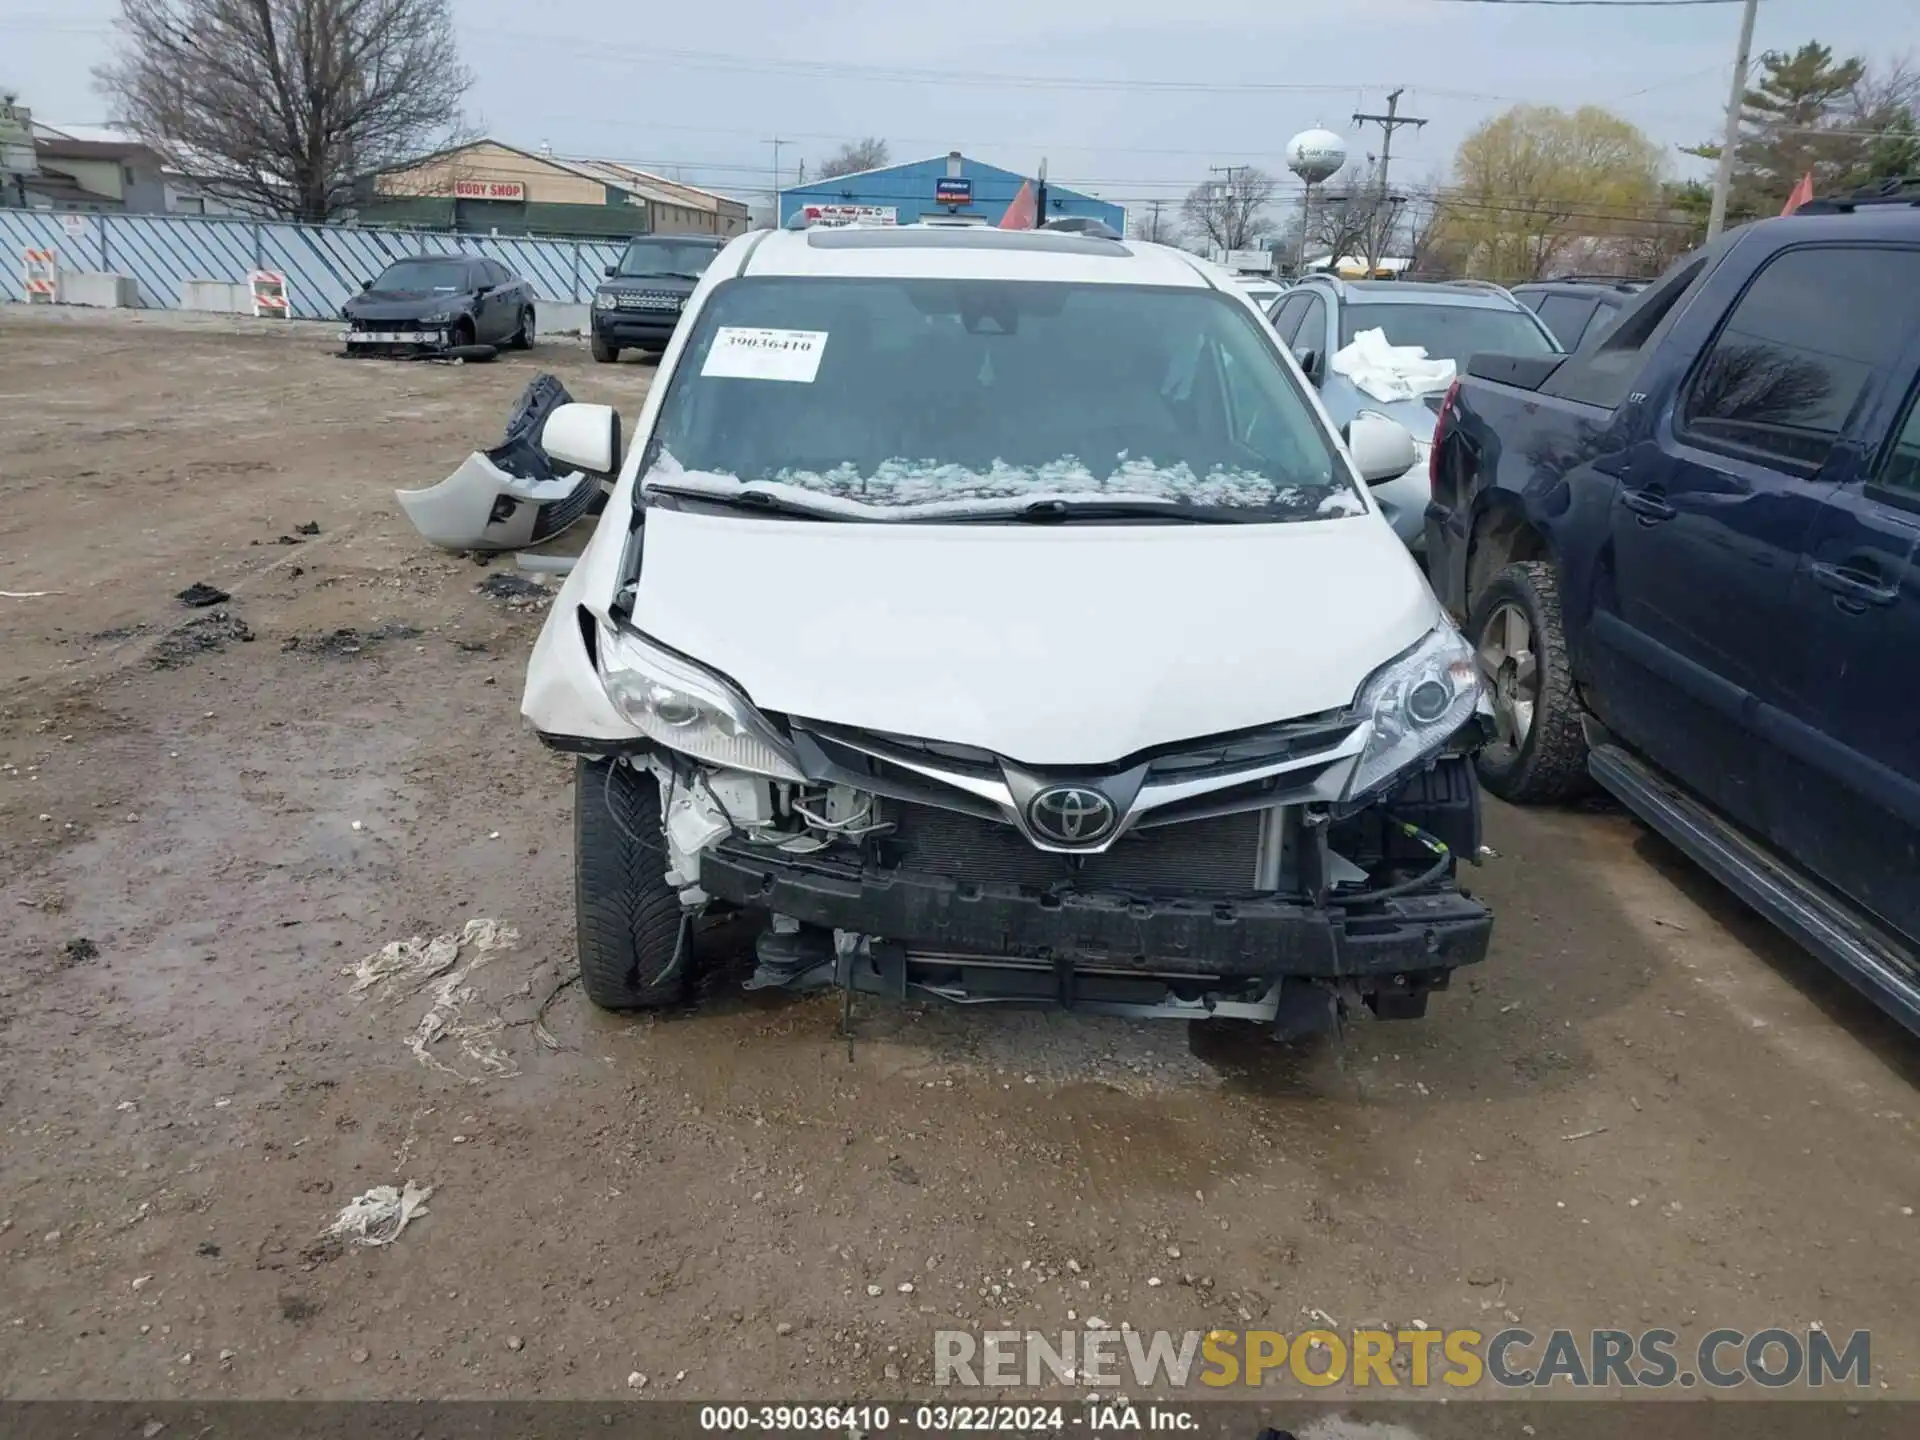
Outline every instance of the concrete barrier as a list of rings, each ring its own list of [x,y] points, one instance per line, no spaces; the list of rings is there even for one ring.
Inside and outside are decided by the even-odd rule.
[[[581,336],[587,333],[591,307],[586,304],[540,301],[536,303],[536,336]]]
[[[106,308],[139,308],[141,304],[137,279],[131,276],[116,273],[65,270],[60,274],[59,303]]]
[[[251,288],[249,284],[209,280],[187,280],[180,283],[180,308],[184,310],[226,314],[251,315],[253,308]]]

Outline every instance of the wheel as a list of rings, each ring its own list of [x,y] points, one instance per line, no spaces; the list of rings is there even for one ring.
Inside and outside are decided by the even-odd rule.
[[[591,353],[594,360],[601,363],[617,363],[620,353],[619,348],[603,340],[598,333],[591,335],[590,344]]]
[[[610,1010],[659,1007],[676,1001],[685,989],[692,955],[676,953],[682,930],[682,910],[677,893],[666,883],[659,787],[652,776],[620,762],[581,760],[577,766],[575,846],[577,942],[583,987],[592,1003]]]
[[[510,342],[511,347],[518,350],[530,350],[535,346],[536,320],[534,309],[530,306],[521,311],[519,319],[519,328]]]
[[[1499,573],[1474,601],[1467,629],[1483,677],[1492,691],[1498,737],[1478,754],[1477,767],[1481,782],[1495,795],[1514,803],[1547,803],[1572,799],[1589,787],[1582,717],[1565,648],[1557,574],[1549,562],[1529,561],[1511,565]]]
[[[472,319],[463,316],[455,321],[449,332],[449,345],[455,348],[473,346],[476,340],[476,331]]]

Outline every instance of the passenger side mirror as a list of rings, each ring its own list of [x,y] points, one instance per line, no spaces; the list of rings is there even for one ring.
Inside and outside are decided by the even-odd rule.
[[[540,448],[556,464],[599,475],[610,475],[618,470],[621,459],[621,430],[618,412],[608,405],[574,402],[561,405],[550,414],[541,432]]]
[[[603,273],[605,277],[612,278],[616,276],[618,267],[612,264],[603,267]]]
[[[371,291],[373,287],[373,280],[363,280],[361,288],[363,292]]]
[[[494,290],[495,286],[487,282],[483,282],[475,287],[474,293],[478,296],[485,296]]]
[[[1414,437],[1406,427],[1384,416],[1362,415],[1353,420],[1346,429],[1347,447],[1362,478],[1368,485],[1375,485],[1398,478],[1414,467],[1417,457]]]
[[[1301,368],[1310,380],[1318,384],[1320,377],[1318,372],[1319,362],[1319,355],[1316,349],[1311,346],[1302,345],[1294,347],[1294,355]]]

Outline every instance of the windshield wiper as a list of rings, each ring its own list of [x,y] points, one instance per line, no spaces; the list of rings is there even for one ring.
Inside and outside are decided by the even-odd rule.
[[[1072,523],[1077,521],[1138,518],[1188,524],[1240,524],[1259,518],[1255,511],[1242,515],[1223,507],[1207,507],[1178,502],[1088,498],[1082,499],[1051,498],[1004,510],[982,511],[935,517],[941,523],[972,522],[1006,522],[1031,524]]]
[[[774,514],[819,521],[843,521],[851,517],[817,509],[762,491],[721,492],[692,487],[649,484],[641,490],[642,498],[648,495],[664,495],[717,506],[765,514]]]
[[[622,271],[617,278],[665,278],[700,279],[698,275],[677,271],[654,271],[628,272]]]

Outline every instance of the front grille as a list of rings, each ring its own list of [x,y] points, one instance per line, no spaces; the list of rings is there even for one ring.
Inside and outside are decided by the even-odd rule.
[[[558,534],[587,513],[600,489],[600,481],[595,477],[588,475],[583,477],[579,485],[563,499],[543,504],[537,510],[531,541],[538,542]]]
[[[1238,894],[1253,889],[1260,830],[1260,812],[1253,811],[1129,832],[1105,854],[1075,857],[1037,850],[1010,824],[924,805],[883,800],[884,817],[896,826],[889,839],[898,868],[984,884],[1013,884],[1048,887],[1066,883],[1082,889],[1119,889],[1153,893],[1212,895]]]
[[[653,291],[619,293],[616,300],[617,308],[664,311],[677,310],[681,307],[683,297],[671,292]]]
[[[415,319],[379,320],[355,319],[352,323],[352,328],[358,331],[384,333],[418,333],[425,328],[421,322]],[[435,331],[446,328],[443,326],[434,326]]]

